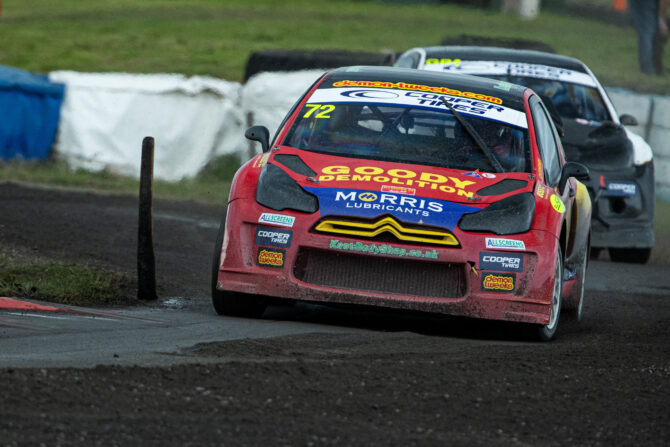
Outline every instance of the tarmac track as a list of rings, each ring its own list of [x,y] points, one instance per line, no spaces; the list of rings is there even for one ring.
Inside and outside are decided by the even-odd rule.
[[[456,445],[668,445],[670,441],[669,377],[670,373],[670,277],[667,264],[643,266],[596,261],[589,268],[584,320],[580,325],[562,316],[559,339],[547,344],[526,342],[512,325],[471,320],[308,305],[270,308],[260,320],[217,317],[210,306],[207,287],[211,251],[222,208],[191,203],[155,202],[155,234],[160,302],[123,309],[85,309],[57,306],[58,310],[20,307],[16,301],[0,300],[0,417],[0,445]],[[41,189],[0,183],[0,242],[3,248],[131,272],[135,271],[137,200],[129,197]]]

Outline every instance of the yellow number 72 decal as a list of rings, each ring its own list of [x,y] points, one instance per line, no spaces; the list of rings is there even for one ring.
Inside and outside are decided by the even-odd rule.
[[[313,116],[315,118],[330,118],[330,113],[335,109],[335,105],[325,104],[327,105],[315,104],[306,104],[305,107],[310,109],[303,116],[303,118],[308,118],[318,110],[321,110]]]

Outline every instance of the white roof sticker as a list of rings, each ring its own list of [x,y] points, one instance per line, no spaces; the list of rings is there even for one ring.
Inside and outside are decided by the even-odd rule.
[[[509,74],[513,76],[521,76],[559,81],[573,83],[591,87],[596,87],[596,83],[589,74],[567,69],[538,64],[498,61],[487,61],[453,60],[445,59],[444,63],[438,59],[427,59],[426,63],[423,67],[424,70],[457,73],[475,75],[502,75]],[[437,61],[432,64],[431,61]]]
[[[454,109],[461,113],[493,120],[524,128],[528,127],[526,116],[524,112],[488,102],[474,99],[429,92],[400,90],[396,89],[360,88],[329,88],[325,89],[317,89],[308,100],[307,103],[314,104],[359,103],[401,105],[440,110],[447,109],[440,97],[444,96]]]

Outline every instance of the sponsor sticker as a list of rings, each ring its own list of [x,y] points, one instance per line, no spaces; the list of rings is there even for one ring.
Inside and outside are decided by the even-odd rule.
[[[554,194],[550,197],[550,201],[551,203],[553,208],[559,213],[564,213],[565,211],[565,206],[563,202],[560,197],[555,194]]]
[[[262,213],[257,222],[262,223],[273,224],[288,227],[292,227],[295,221],[295,217],[293,216],[269,213]]]
[[[257,256],[257,265],[263,266],[279,268],[283,267],[285,258],[285,250],[266,248],[259,248]]]
[[[286,230],[275,228],[258,226],[256,230],[255,240],[255,244],[259,245],[289,248],[291,244],[293,232],[290,230]]]
[[[542,183],[538,182],[537,185],[536,189],[536,193],[539,198],[545,198],[545,197],[547,190],[546,185],[545,187]]]
[[[479,266],[480,270],[489,270],[511,272],[523,272],[523,255],[508,254],[489,252],[480,252],[479,257]]]
[[[400,257],[406,257],[432,259],[438,259],[438,253],[436,249],[430,250],[408,249],[396,247],[389,244],[375,244],[377,243],[368,244],[361,242],[342,242],[331,238],[329,248],[334,250],[347,251],[376,255],[390,255]]]
[[[417,189],[400,186],[388,185],[384,185],[380,188],[382,192],[386,192],[393,193],[410,195],[414,196],[416,194],[416,190]]]
[[[333,83],[333,87],[369,87],[381,89],[387,89],[408,90],[424,92],[440,93],[455,96],[459,96],[468,98],[472,98],[497,104],[502,104],[502,100],[499,98],[471,92],[462,92],[455,89],[439,86],[428,86],[424,85],[401,82],[396,83],[384,81],[360,81],[344,80]]]
[[[513,292],[515,287],[515,274],[482,272],[482,281],[481,286],[482,290],[486,291],[509,292]]]
[[[467,92],[462,92],[442,87],[435,87],[436,91],[432,91],[433,87],[426,86],[428,90],[407,91],[406,89],[388,90],[379,87],[366,89],[356,88],[319,88],[309,97],[308,104],[317,105],[333,105],[345,103],[368,103],[381,105],[385,104],[399,106],[449,112],[448,108],[441,98],[443,98],[456,110],[462,114],[488,119],[523,128],[528,128],[527,118],[524,112],[508,107],[502,106],[498,98]],[[378,83],[364,81],[369,84],[393,84],[382,82]]]
[[[256,158],[253,164],[254,169],[255,168],[262,168],[266,163],[269,157],[270,153],[269,152],[256,157]]]
[[[637,185],[633,182],[611,181],[606,182],[607,192],[608,196],[620,197],[624,197],[633,196],[637,194]]]
[[[349,182],[354,183],[358,182],[367,183],[373,182],[390,184],[396,186],[407,187],[411,189],[432,190],[467,198],[473,197],[477,182],[473,180],[468,180],[457,177],[443,175],[427,171],[416,171],[408,169],[386,169],[376,166],[359,166],[353,167],[341,165],[325,166],[318,177],[319,182]]]
[[[596,87],[596,83],[592,77],[586,73],[567,69],[538,64],[518,62],[498,61],[467,61],[463,60],[457,65],[450,63],[438,63],[426,64],[425,70],[442,71],[478,75],[503,75],[527,77],[533,78],[555,80],[583,85],[591,87]]]
[[[486,237],[486,248],[495,249],[525,250],[525,245],[523,241],[510,239],[500,238],[492,238]]]
[[[403,222],[437,226],[452,230],[457,224],[463,214],[479,210],[478,208],[446,201],[384,192],[375,192],[351,189],[304,187],[308,191],[318,197],[322,216],[333,215],[373,218],[388,213]]]

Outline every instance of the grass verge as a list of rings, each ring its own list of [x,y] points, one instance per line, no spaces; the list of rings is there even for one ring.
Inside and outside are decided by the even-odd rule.
[[[137,303],[136,297],[136,281],[127,275],[115,272],[83,265],[67,264],[55,261],[45,260],[37,260],[9,252],[2,252],[0,256],[0,296],[10,297],[31,298],[69,305],[86,306],[116,306],[133,304]]]
[[[82,169],[72,170],[63,162],[51,160],[34,162],[14,162],[0,163],[0,182],[16,182],[34,184],[46,186],[89,190],[106,193],[138,195],[139,190],[139,180],[132,177],[120,175],[108,170],[97,172],[90,172]],[[191,200],[211,204],[222,204],[226,202],[230,188],[231,181],[240,164],[237,155],[226,155],[218,158],[209,163],[196,177],[184,179],[177,182],[168,182],[154,179],[154,197],[158,198],[176,200]]]

